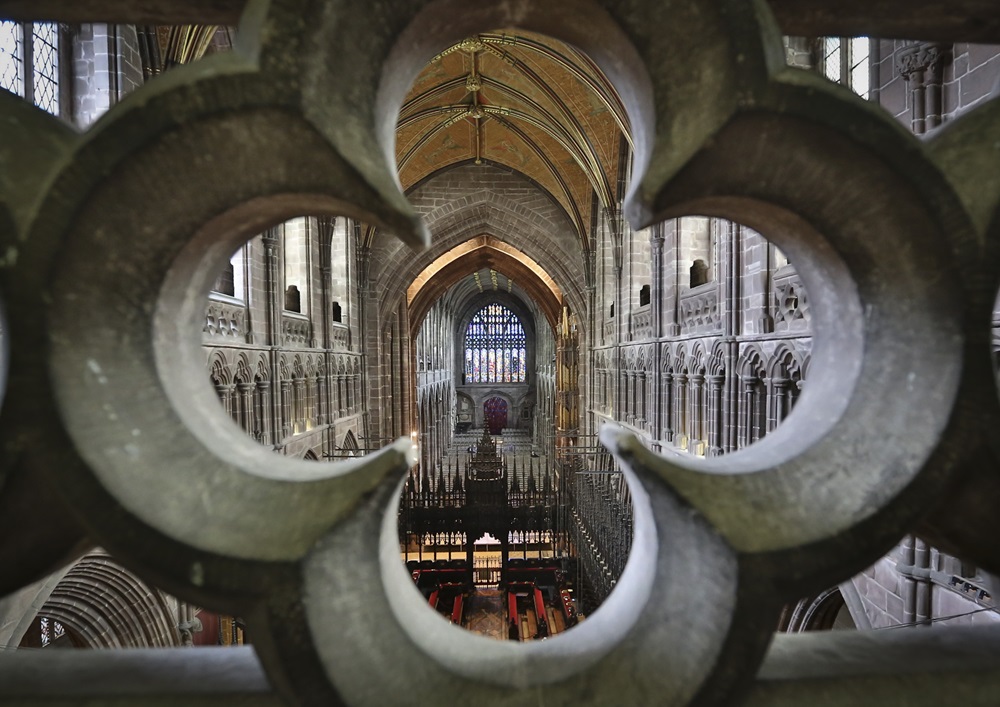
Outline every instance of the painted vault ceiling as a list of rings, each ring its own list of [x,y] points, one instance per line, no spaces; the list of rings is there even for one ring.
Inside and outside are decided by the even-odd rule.
[[[584,242],[588,241],[594,194],[601,205],[614,209],[623,136],[629,135],[623,106],[607,80],[586,56],[568,45],[532,33],[490,32],[467,39],[437,55],[417,78],[401,110],[397,132],[397,164],[404,189],[410,189],[425,178],[456,163],[490,161],[520,172],[542,187],[566,211]]]

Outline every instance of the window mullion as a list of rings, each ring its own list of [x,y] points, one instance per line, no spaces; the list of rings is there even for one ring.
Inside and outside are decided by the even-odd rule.
[[[35,104],[34,75],[34,30],[33,23],[22,23],[22,60],[23,96],[30,104]]]

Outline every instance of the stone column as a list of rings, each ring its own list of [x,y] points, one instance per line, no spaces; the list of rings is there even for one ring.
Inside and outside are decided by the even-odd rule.
[[[635,374],[631,371],[625,371],[625,386],[626,414],[626,420],[634,425],[636,417],[635,392]]]
[[[664,228],[662,223],[650,228],[651,284],[650,300],[651,338],[655,341],[659,341],[663,331],[662,313],[664,304],[663,269],[664,247]],[[654,374],[651,378],[652,392],[647,390],[648,408],[644,414],[648,421],[648,426],[652,439],[659,440],[665,435],[662,426],[662,410],[663,400],[660,379]],[[653,373],[661,370],[662,347],[656,344],[653,349],[650,366]]]
[[[318,375],[314,381],[314,386],[316,394],[316,404],[315,408],[316,414],[315,416],[317,425],[322,425],[326,424],[326,399],[324,387],[324,379],[322,375]]]
[[[690,402],[689,431],[688,451],[696,452],[696,442],[705,440],[704,432],[703,409],[703,392],[704,376],[696,373],[690,376],[691,390]]]
[[[669,442],[673,441],[674,434],[673,421],[674,417],[672,408],[674,395],[673,384],[674,377],[672,373],[666,372],[661,378],[662,384],[662,388],[659,394],[661,397],[659,404],[662,411],[661,428],[661,438]]]
[[[292,418],[291,403],[292,385],[289,380],[280,380],[280,407],[281,411],[280,426],[280,432],[282,440],[291,435],[292,429]]]
[[[270,398],[270,381],[261,380],[256,382],[257,392],[259,400],[259,409],[257,415],[259,428],[254,430],[254,434],[260,443],[265,444],[270,444],[271,442],[269,431],[269,413],[271,409]]]
[[[725,376],[712,374],[705,377],[708,384],[708,435],[706,456],[717,456],[723,454],[722,441],[722,394]]]
[[[272,346],[280,346],[282,342],[281,317],[284,289],[282,285],[281,262],[281,238],[280,226],[265,231],[262,235],[262,242],[264,249],[265,261],[264,265],[265,271],[265,301],[267,313],[267,342]]]
[[[239,398],[238,422],[245,431],[252,434],[254,423],[254,414],[252,403],[254,384],[251,382],[241,382],[236,385]]]
[[[295,435],[301,431],[300,423],[302,419],[303,401],[301,380],[293,377],[290,382],[290,391],[288,399],[289,411],[289,420],[290,434]]]
[[[225,384],[217,384],[215,388],[220,401],[227,415],[233,416],[232,405],[232,394],[233,386]]]
[[[674,438],[675,446],[678,446],[678,442],[684,441],[683,438],[686,432],[687,426],[686,410],[687,398],[687,388],[688,376],[683,373],[675,373],[674,378],[674,395],[675,409],[673,425],[675,433]]]
[[[647,405],[647,376],[643,373],[639,373],[637,377],[638,418],[641,427],[648,430]]]
[[[739,448],[744,448],[754,441],[754,436],[752,428],[755,408],[756,380],[751,378],[743,381],[743,405],[740,412],[739,431]]]
[[[947,50],[944,45],[926,42],[915,42],[905,46],[896,53],[897,70],[910,86],[911,96],[911,129],[913,133],[919,135],[940,125],[943,105],[942,100],[943,80],[942,69]]]
[[[770,432],[777,428],[787,414],[788,380],[780,378],[773,378],[770,383],[771,390],[772,410],[768,420],[767,430]]]

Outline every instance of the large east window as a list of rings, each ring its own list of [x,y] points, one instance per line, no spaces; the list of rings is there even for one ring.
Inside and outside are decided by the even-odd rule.
[[[59,70],[59,28],[55,23],[24,23],[1,21],[0,26],[0,87],[22,97],[54,115],[59,115],[60,111],[58,78]]]
[[[515,314],[501,304],[490,304],[481,309],[471,320],[466,331],[465,344],[465,371],[467,383],[521,383],[525,382],[526,352],[526,336],[521,322]]]

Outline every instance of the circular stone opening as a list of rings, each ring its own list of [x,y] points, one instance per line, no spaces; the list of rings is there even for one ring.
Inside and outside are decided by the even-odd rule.
[[[500,522],[498,510],[500,491],[496,483],[506,481],[506,532],[499,537],[474,531],[464,534],[460,557],[413,559],[414,535],[404,532],[423,514],[441,521],[451,506],[428,507],[419,501],[423,491],[413,489],[414,474],[404,480],[396,514],[387,513],[382,524],[381,567],[388,603],[404,632],[451,671],[499,685],[542,684],[560,680],[585,668],[616,648],[624,636],[635,630],[637,618],[647,607],[658,571],[664,569],[650,496],[628,471],[605,476],[599,482],[590,474],[573,472],[574,463],[559,464],[551,489],[517,490],[513,468],[486,430],[473,450],[465,483],[465,503],[471,503],[480,523]],[[542,503],[548,496],[554,517],[548,531],[510,529],[533,515],[544,525],[532,502]],[[429,539],[451,543],[459,538],[438,532]],[[581,522],[589,513],[588,523],[597,523],[601,506],[607,525],[602,527]],[[410,539],[404,546],[405,569],[398,560],[400,539]],[[571,629],[575,638],[570,645],[559,634]],[[437,546],[423,544],[420,550],[439,551]],[[523,661],[528,659],[533,668],[525,672]],[[477,635],[453,629],[457,624]],[[416,534],[422,543],[429,538]],[[481,636],[497,640],[483,642]]]
[[[212,284],[206,302],[201,341],[208,363],[208,377],[224,411],[248,437],[280,455],[312,461],[334,461],[363,456],[361,418],[364,407],[362,397],[362,358],[359,343],[360,301],[348,275],[355,257],[354,221],[345,217],[305,216],[289,219],[252,237],[227,259]]]
[[[634,501],[623,475],[607,451],[600,455],[605,471],[580,471],[578,462],[563,450],[552,457],[522,430],[510,429],[493,436],[486,425],[481,431],[456,434],[450,447],[431,470],[423,455],[404,481],[397,522],[399,550],[408,572],[425,603],[450,623],[496,640],[523,642],[552,638],[578,625],[608,598],[625,568],[633,542]]]
[[[614,261],[607,257],[598,290],[603,322],[594,362],[595,413],[602,421],[616,423],[644,438],[652,449],[696,460],[732,454],[763,441],[786,422],[804,393],[813,353],[813,301],[804,281],[824,277],[816,267],[797,268],[786,251],[750,226],[722,218],[692,215],[676,218],[630,234],[632,258],[619,283],[612,270]]]
[[[580,355],[575,324],[552,328],[540,301],[503,267],[474,264],[441,293],[413,333],[417,379],[415,428],[411,436],[419,460],[404,481],[398,516],[399,552],[424,602],[452,624],[497,640],[524,642],[551,638],[577,625],[606,599],[627,563],[633,536],[633,504],[625,481],[607,453],[578,434],[560,434],[553,414],[558,388],[576,389]],[[602,453],[602,467],[615,471],[600,475],[577,475],[582,456]],[[590,512],[585,524],[573,509],[586,507]],[[592,527],[600,527],[599,537],[591,537]],[[554,370],[564,370],[557,382]]]

